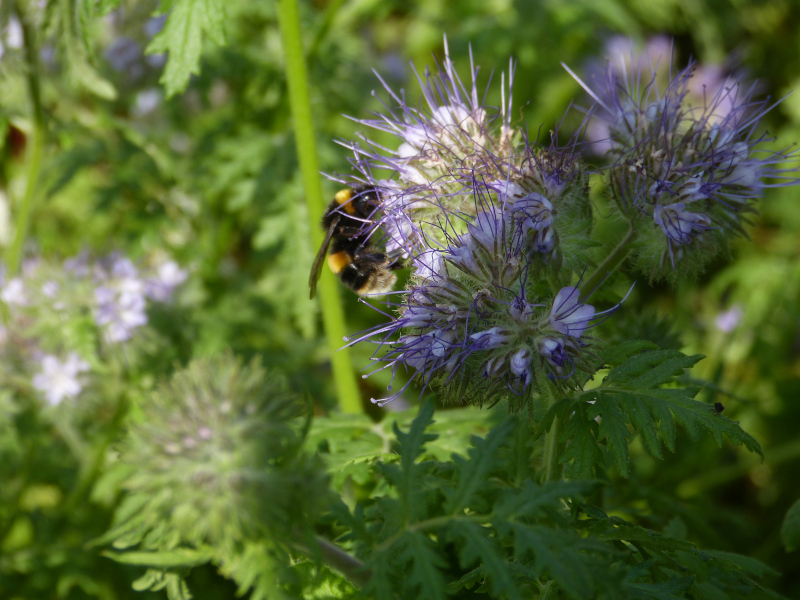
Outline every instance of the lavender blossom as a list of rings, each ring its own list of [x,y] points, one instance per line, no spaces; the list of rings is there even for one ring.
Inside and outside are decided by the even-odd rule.
[[[170,260],[162,263],[157,267],[155,277],[149,277],[144,280],[144,292],[147,297],[159,302],[167,302],[178,287],[188,279],[188,271],[181,269],[179,265],[174,261]]]
[[[130,260],[126,258],[114,257],[111,261],[109,273],[100,272],[101,285],[96,288],[95,293],[96,306],[95,313],[95,319],[98,325],[104,329],[106,340],[112,344],[130,339],[133,330],[147,324],[147,316],[145,312],[146,302],[144,293],[146,284],[138,277],[138,272]]]
[[[80,373],[89,370],[89,365],[73,352],[68,355],[66,360],[62,362],[54,355],[44,355],[41,360],[41,372],[34,376],[32,382],[35,389],[44,392],[47,402],[51,405],[55,406],[59,404],[66,398],[73,398],[78,396],[82,390],[82,384],[79,378]]]
[[[397,94],[381,79],[390,99],[383,114],[376,114],[374,119],[356,119],[361,125],[397,136],[396,149],[383,147],[365,137],[360,143],[342,142],[354,152],[353,165],[360,172],[353,182],[341,181],[346,184],[361,183],[377,189],[382,199],[381,214],[367,226],[383,231],[387,238],[387,251],[400,253],[405,257],[423,252],[428,248],[444,249],[471,223],[482,208],[472,200],[477,186],[502,210],[524,198],[532,211],[535,197],[551,216],[531,214],[531,223],[540,253],[551,253],[564,238],[553,218],[564,207],[585,200],[586,174],[580,163],[577,136],[564,148],[557,146],[557,133],[552,134],[549,148],[534,147],[523,132],[511,126],[514,62],[501,77],[502,102],[499,109],[489,108],[481,99],[487,95],[478,89],[478,67],[470,65],[471,86],[466,86],[456,72],[445,41],[445,62],[437,74],[417,75],[423,101],[423,107],[406,102],[404,93]],[[394,173],[395,179],[378,179],[372,174],[378,171]],[[588,210],[579,211],[569,208],[563,214],[579,214],[584,219],[589,215]],[[583,236],[592,223],[584,220],[581,224]],[[571,225],[567,225],[566,236],[571,233]]]
[[[2,292],[0,292],[0,298],[5,304],[10,305],[24,306],[29,303],[23,280],[19,277],[15,277],[8,281],[2,288]]]

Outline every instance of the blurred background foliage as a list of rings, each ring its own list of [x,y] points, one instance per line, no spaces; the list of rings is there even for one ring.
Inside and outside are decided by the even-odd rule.
[[[44,156],[23,257],[67,258],[87,249],[96,255],[117,251],[140,261],[160,252],[175,259],[192,274],[174,304],[150,313],[151,324],[167,342],[142,370],[159,376],[186,362],[228,348],[284,372],[292,389],[314,400],[319,414],[335,409],[329,369],[316,303],[308,300],[308,270],[314,254],[297,166],[275,3],[250,0],[225,3],[224,38],[203,40],[201,69],[184,92],[169,97],[159,82],[167,58],[143,51],[165,23],[163,8],[150,1],[51,0],[21,4],[35,25],[45,136]],[[372,70],[416,101],[413,62],[420,74],[441,60],[445,33],[455,65],[468,65],[470,48],[485,85],[515,60],[514,98],[518,122],[545,134],[560,122],[570,101],[588,107],[588,98],[559,64],[563,62],[582,75],[591,71],[620,36],[642,45],[657,35],[673,39],[677,65],[696,61],[757,82],[759,94],[782,100],[764,121],[778,148],[800,141],[800,93],[800,47],[800,2],[747,0],[516,0],[317,0],[300,4],[321,167],[326,174],[349,175],[348,153],[335,140],[357,138],[359,126],[342,115],[362,117],[380,109],[381,88]],[[787,509],[800,495],[800,199],[796,187],[768,190],[749,240],[737,242],[730,259],[715,264],[700,280],[671,288],[638,282],[636,291],[599,336],[624,332],[708,356],[694,372],[714,383],[703,392],[763,444],[766,462],[729,446],[719,452],[710,440],[683,439],[677,452],[659,463],[634,444],[635,476],[609,490],[605,507],[677,535],[688,529],[701,545],[753,555],[781,572],[774,588],[789,597],[800,598],[798,553],[785,553],[778,532]],[[15,212],[26,182],[26,151],[35,125],[25,82],[29,74],[10,2],[0,7],[0,246],[7,250],[13,241]],[[30,569],[29,590],[48,589],[48,569],[96,570],[94,583],[61,584],[60,597],[147,597],[129,590],[134,570],[98,557],[81,544],[105,531],[109,516],[87,504],[62,516],[39,541],[52,549],[47,561]],[[1,564],[17,550],[61,499],[77,463],[50,441],[41,443],[51,454],[36,453],[37,438],[54,435],[45,425],[26,424],[34,436],[15,440],[7,423],[25,416],[8,414],[0,390],[0,457],[21,446],[36,457],[32,473],[15,493],[29,509],[29,524],[7,523],[3,513],[12,492],[0,492]],[[343,294],[348,331],[357,332],[383,319],[350,294]],[[210,593],[233,593],[210,569],[196,569],[189,578]],[[390,375],[381,373],[361,382],[364,400],[381,393]],[[371,347],[354,347],[354,364],[367,366]],[[582,115],[573,109],[561,127],[568,133]],[[658,307],[645,319],[633,317],[643,304]],[[5,481],[17,481],[13,465],[0,466]],[[487,103],[499,104],[499,85],[491,85]],[[325,195],[332,196],[339,184],[325,181]],[[109,503],[96,491],[96,504]]]

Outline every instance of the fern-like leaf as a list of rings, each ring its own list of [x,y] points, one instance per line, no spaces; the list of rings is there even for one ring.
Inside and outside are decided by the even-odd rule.
[[[717,445],[722,446],[724,436],[735,444],[742,444],[749,450],[764,456],[758,442],[739,427],[738,423],[719,414],[708,405],[694,399],[700,388],[691,386],[683,388],[661,386],[674,384],[674,379],[702,359],[701,355],[687,356],[673,350],[647,350],[623,359],[637,345],[632,345],[613,358],[625,361],[610,371],[600,386],[582,393],[573,406],[563,436],[571,442],[562,456],[562,462],[573,460],[567,472],[572,477],[591,477],[593,465],[603,466],[603,459],[597,443],[604,441],[620,472],[625,477],[629,476],[628,445],[632,430],[640,435],[645,448],[656,458],[663,458],[662,443],[671,451],[675,450],[676,424],[681,426],[695,440],[704,431],[709,433]]]
[[[497,463],[497,456],[499,448],[515,425],[513,419],[509,418],[496,426],[484,439],[476,437],[472,440],[474,445],[468,452],[468,460],[456,455],[452,456],[457,472],[457,484],[455,488],[446,493],[447,499],[445,511],[453,515],[457,514],[472,503],[491,470]]]
[[[513,572],[500,548],[489,537],[487,531],[476,523],[464,521],[457,521],[450,524],[448,528],[448,539],[458,547],[461,566],[465,568],[474,567],[477,563],[481,565],[490,590],[495,597],[503,597],[511,599],[523,599],[513,577]]]
[[[575,402],[573,406],[574,411],[567,423],[561,437],[569,442],[565,450],[561,455],[560,462],[567,464],[566,475],[571,478],[580,479],[592,479],[595,475],[596,469],[604,467],[605,463],[603,454],[597,442],[598,426],[596,422],[586,416],[586,406],[580,402]]]

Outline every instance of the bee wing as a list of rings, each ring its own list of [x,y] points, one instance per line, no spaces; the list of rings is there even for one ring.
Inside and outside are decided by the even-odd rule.
[[[337,217],[331,224],[326,233],[325,237],[315,258],[312,266],[309,279],[310,299],[315,297],[317,283],[321,275],[322,266],[328,251],[335,230],[339,221]]]

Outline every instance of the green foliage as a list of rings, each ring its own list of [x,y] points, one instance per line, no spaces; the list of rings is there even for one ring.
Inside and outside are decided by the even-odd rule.
[[[800,500],[797,500],[786,513],[781,530],[781,536],[784,545],[789,552],[797,550],[800,546]]]
[[[30,186],[30,234],[19,247],[26,278],[34,261],[45,267],[29,280],[32,301],[13,322],[4,300],[0,310],[0,598],[249,598],[457,597],[725,599],[774,597],[762,579],[790,598],[800,594],[796,564],[800,397],[797,349],[800,296],[797,188],[769,189],[748,241],[733,245],[730,264],[710,263],[706,278],[669,289],[641,282],[614,317],[593,331],[607,369],[581,390],[565,391],[550,408],[539,398],[531,421],[500,418],[507,408],[439,410],[414,423],[414,410],[355,416],[336,414],[316,308],[307,302],[307,267],[313,252],[297,171],[275,3],[205,0],[0,2],[0,252],[5,263]],[[696,55],[703,65],[748,72],[775,99],[798,87],[797,10],[792,2],[718,2],[688,9],[686,2],[607,4],[429,2],[303,2],[301,18],[322,172],[348,174],[347,155],[331,139],[356,139],[360,127],[341,117],[377,110],[375,68],[397,89],[414,87],[406,59],[435,68],[445,32],[456,64],[480,63],[479,87],[515,57],[514,124],[568,133],[581,117],[563,110],[571,100],[587,105],[579,87],[558,64],[581,67],[599,59],[599,48],[619,34],[640,39],[659,31],[674,37],[677,62]],[[175,304],[149,306],[143,334],[119,348],[105,343],[93,316],[94,280],[78,282],[60,265],[84,249],[97,257],[116,250],[143,266],[173,256],[192,276]],[[297,416],[270,429],[260,385],[237,388],[256,407],[254,420],[239,410],[223,446],[190,456],[182,436],[220,407],[212,380],[234,370],[263,373],[247,361],[258,354],[284,399],[312,398],[316,414],[305,438]],[[74,351],[91,363],[79,396],[50,407],[31,381],[41,368],[41,354]],[[592,181],[592,233],[583,213],[570,230],[575,253],[595,262],[620,232],[602,229],[602,186]],[[800,101],[795,93],[769,113],[765,127],[786,146],[800,138]],[[570,480],[541,483],[542,443],[556,417],[561,434],[555,451]],[[260,485],[223,477],[205,498],[201,484],[227,458]],[[621,265],[591,301],[621,297],[630,286],[628,265]],[[348,334],[372,326],[378,317],[347,295]],[[191,362],[231,347],[240,362],[201,362],[150,397],[154,388]],[[335,539],[354,559],[338,570],[314,535]],[[362,397],[378,397],[393,375],[386,369],[362,381]],[[68,290],[64,312],[40,292],[49,280]],[[35,127],[44,130],[41,170],[31,168]],[[120,451],[131,452],[127,431],[142,435],[135,464],[120,461]],[[12,34],[19,16],[31,29],[22,46]],[[737,307],[741,316],[724,329],[716,319]],[[766,462],[722,441],[725,437],[758,454],[762,443]],[[191,407],[179,400],[199,387],[200,403]],[[182,447],[179,455],[157,454],[171,440]],[[488,103],[500,104],[496,86],[489,87]],[[298,536],[285,528],[298,523],[306,529]],[[245,532],[238,519],[258,524]]]
[[[442,598],[466,588],[479,595],[508,598],[542,597],[587,598],[701,598],[710,597],[747,598],[764,591],[757,580],[771,572],[764,564],[738,556],[699,550],[695,545],[608,514],[584,500],[598,491],[599,481],[567,481],[536,484],[531,475],[516,482],[510,475],[509,453],[517,444],[530,449],[531,439],[517,436],[515,432],[528,430],[529,424],[517,417],[507,417],[484,438],[475,438],[466,458],[453,455],[454,464],[418,458],[425,455],[425,445],[436,440],[428,431],[433,414],[432,406],[425,403],[407,433],[397,430],[400,464],[377,463],[376,468],[386,481],[352,511],[340,506],[332,515],[342,534],[341,541],[353,549],[372,574],[363,591],[364,597],[385,598],[407,597]]]
[[[568,462],[567,477],[590,478],[606,467],[603,448],[607,449],[620,473],[625,477],[629,476],[629,444],[632,432],[638,434],[648,452],[656,458],[663,459],[662,444],[673,453],[676,447],[676,425],[681,425],[692,439],[697,439],[702,431],[707,431],[721,448],[724,436],[735,444],[742,444],[750,451],[763,455],[760,445],[735,422],[719,414],[713,407],[693,399],[700,390],[696,387],[662,387],[701,360],[702,355],[686,356],[675,350],[641,350],[648,343],[632,343],[611,351],[604,358],[606,363],[616,365],[598,386],[579,394],[573,403],[562,403],[554,408],[566,422],[561,439],[567,442],[567,448],[560,461]]]
[[[190,363],[141,405],[141,419],[129,429],[118,467],[123,473],[121,484],[128,492],[118,509],[114,527],[95,544],[111,544],[125,552],[105,554],[118,562],[143,566],[162,572],[165,576],[148,579],[151,590],[170,583],[169,573],[180,574],[198,565],[213,561],[240,585],[243,592],[253,587],[259,597],[276,587],[280,572],[288,562],[283,540],[309,537],[308,525],[326,498],[326,482],[315,460],[300,452],[302,442],[298,422],[304,406],[287,390],[282,378],[264,370],[256,361],[246,366],[229,354]]]
[[[204,33],[217,44],[225,45],[225,33],[224,29],[225,13],[223,0],[165,0],[160,8],[164,11],[169,10],[169,15],[162,31],[155,36],[147,48],[148,53],[169,52],[169,57],[160,81],[164,85],[168,97],[184,91],[189,82],[190,75],[198,75]]]

